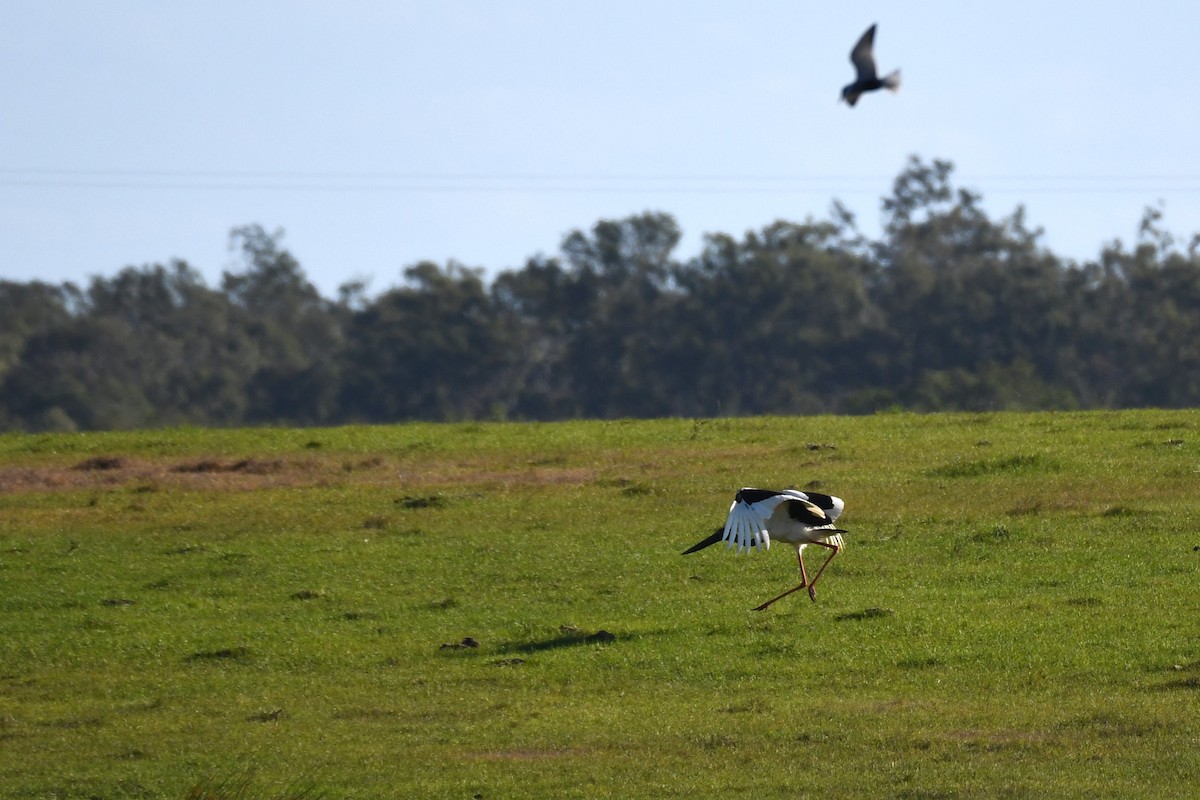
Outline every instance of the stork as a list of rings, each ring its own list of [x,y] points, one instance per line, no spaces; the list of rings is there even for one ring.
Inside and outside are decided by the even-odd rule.
[[[883,88],[898,91],[900,84],[900,70],[895,70],[883,78],[878,78],[873,53],[873,42],[876,25],[873,24],[861,37],[851,52],[850,59],[856,70],[856,79],[842,89],[841,97],[852,108],[863,93]]]
[[[803,588],[807,588],[811,601],[816,601],[815,585],[829,564],[845,545],[841,535],[847,531],[833,526],[845,507],[842,499],[831,495],[789,489],[780,491],[743,487],[737,492],[724,526],[682,553],[687,555],[724,540],[728,548],[736,547],[738,553],[769,548],[772,538],[795,545],[802,580],[799,585],[757,606],[753,610],[762,611],[777,601]],[[826,548],[831,552],[816,574],[809,580],[802,552],[809,543]]]

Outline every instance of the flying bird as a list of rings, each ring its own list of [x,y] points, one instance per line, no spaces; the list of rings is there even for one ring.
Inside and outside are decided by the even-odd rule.
[[[882,79],[878,77],[873,52],[873,43],[876,26],[873,24],[862,36],[851,52],[850,59],[856,70],[856,79],[842,89],[841,96],[852,108],[863,93],[883,88],[897,91],[900,85],[900,70],[895,70]]]
[[[722,541],[727,542],[727,548],[736,547],[739,553],[761,548],[768,549],[773,538],[795,545],[802,579],[799,585],[757,606],[754,610],[759,611],[800,589],[807,588],[811,600],[816,601],[815,585],[829,564],[845,545],[842,536],[845,530],[833,526],[844,509],[843,499],[831,495],[793,490],[780,491],[743,487],[736,494],[724,526],[716,529],[713,534],[684,551],[684,556]],[[802,553],[804,547],[810,544],[828,548],[831,552],[816,574],[809,579]]]

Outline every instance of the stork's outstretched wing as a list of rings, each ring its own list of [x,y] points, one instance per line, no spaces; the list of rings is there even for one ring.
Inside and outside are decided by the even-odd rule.
[[[775,495],[755,501],[744,498],[744,489],[737,496],[732,504],[724,527],[723,538],[728,547],[736,547],[739,553],[759,548],[768,549],[770,545],[770,537],[766,527],[766,521],[783,498]]]

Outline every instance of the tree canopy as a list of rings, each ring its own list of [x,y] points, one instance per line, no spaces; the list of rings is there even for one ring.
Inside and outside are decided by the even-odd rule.
[[[75,430],[177,425],[320,424],[409,420],[596,418],[814,413],[868,413],[885,409],[943,410],[1175,407],[1200,405],[1200,236],[1185,251],[1161,224],[1161,211],[1147,209],[1132,249],[1115,240],[1085,264],[1065,261],[1043,247],[1020,207],[998,221],[985,214],[978,195],[953,185],[951,163],[912,158],[882,202],[884,225],[879,241],[863,236],[850,212],[835,201],[828,220],[776,221],[740,237],[709,233],[699,254],[683,261],[674,255],[682,234],[669,213],[647,212],[569,232],[556,255],[538,255],[487,280],[482,268],[423,262],[405,268],[402,283],[375,296],[348,282],[335,300],[322,297],[277,232],[250,224],[230,234],[243,265],[212,288],[184,261],[127,268],[86,285],[0,282],[0,430]]]

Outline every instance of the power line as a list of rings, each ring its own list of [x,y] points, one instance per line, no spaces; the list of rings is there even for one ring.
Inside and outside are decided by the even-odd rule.
[[[768,193],[876,194],[890,191],[896,176],[840,174],[666,174],[473,173],[232,170],[149,170],[25,168],[0,168],[0,187],[19,189],[80,189],[197,191],[201,190],[336,193],[526,193],[543,194],[586,193],[654,193],[699,194]],[[1143,174],[1047,175],[1026,174],[996,175],[955,175],[962,188],[1000,194],[1171,194],[1200,192],[1200,175]]]

